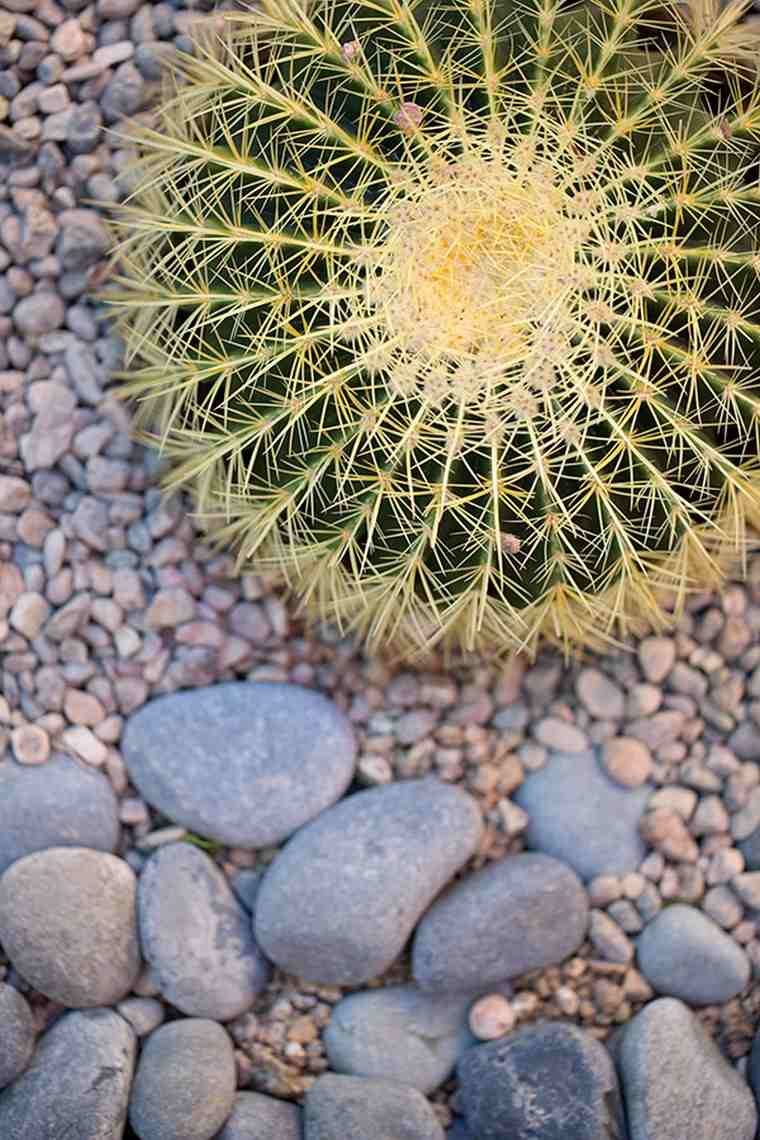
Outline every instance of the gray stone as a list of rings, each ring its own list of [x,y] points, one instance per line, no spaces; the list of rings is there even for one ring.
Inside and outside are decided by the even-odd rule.
[[[407,1084],[426,1094],[431,1092],[448,1078],[460,1054],[474,1042],[467,1023],[470,997],[422,993],[416,985],[392,985],[347,995],[333,1009],[331,1019],[322,1036],[331,1069],[339,1073]]]
[[[90,1007],[114,1004],[129,992],[140,968],[135,906],[136,880],[127,863],[113,855],[81,848],[56,847],[24,856],[7,869],[0,880],[0,942],[14,967],[36,990],[68,1007]]]
[[[515,800],[529,815],[526,837],[528,846],[567,862],[584,880],[604,873],[623,874],[636,869],[646,854],[646,848],[638,832],[638,823],[653,789],[648,783],[634,789],[623,788],[609,778],[602,768],[595,749],[582,753],[551,753],[544,768],[529,774],[514,795]]]
[[[0,765],[0,874],[21,857],[51,847],[85,847],[106,852],[114,852],[119,839],[118,805],[111,784],[103,774],[60,754],[55,754],[41,767],[24,766],[8,762]]]
[[[180,842],[164,845],[148,860],[141,874],[138,889],[138,907],[141,941],[144,956],[152,968],[165,998],[185,1014],[223,1021],[234,1018],[249,1008],[269,977],[268,965],[254,943],[249,916],[235,898],[223,873],[205,853],[189,843]]]
[[[35,1027],[33,1015],[29,1005],[20,992],[11,986],[0,983],[0,1089],[5,1088],[21,1074],[27,1066],[33,1054],[35,1042]]]
[[[20,1077],[0,1095],[0,1136],[9,1140],[120,1140],[126,1115],[136,1047],[135,1036],[126,1021],[110,1009],[95,1009],[64,1014],[41,1038],[30,1065]]]
[[[760,827],[759,826],[737,845],[743,856],[748,870],[753,871],[760,870]]]
[[[304,1104],[304,1140],[385,1140],[444,1140],[444,1133],[428,1101],[416,1089],[394,1083],[325,1073],[306,1093]]]
[[[34,292],[18,302],[13,312],[13,318],[19,332],[22,336],[37,337],[56,329],[62,324],[65,312],[63,302],[57,294],[46,292]]]
[[[482,831],[482,818],[474,800],[464,792],[433,778],[402,782],[358,792],[327,810],[296,834],[272,862],[259,889],[255,922],[257,940],[268,957],[284,969],[310,980],[357,986],[383,972],[400,952],[417,921],[434,897],[476,850]]]
[[[356,747],[352,731],[344,715],[324,696],[299,686],[276,683],[231,682],[162,697],[147,704],[129,719],[122,738],[123,755],[131,778],[143,797],[171,820],[228,845],[255,848],[276,844],[337,800],[347,788],[355,769]]]
[[[459,1093],[468,1131],[479,1140],[549,1140],[611,1140],[625,1135],[622,1101],[612,1060],[603,1045],[576,1026],[557,1022],[542,1022],[466,1051],[458,1065]]]
[[[132,1089],[129,1105],[129,1122],[141,1140],[210,1140],[225,1123],[233,1108],[236,1088],[236,1068],[231,1040],[222,1027],[210,1020],[186,1018],[163,1025],[148,1037],[143,1046]]]
[[[512,977],[559,962],[575,951],[583,940],[588,926],[589,906],[586,892],[573,870],[553,857],[537,853],[508,856],[462,879],[436,900],[418,924],[413,944],[412,967],[415,980],[424,990],[450,992],[475,992]]]
[[[225,1125],[214,1140],[302,1140],[301,1113],[298,1106],[260,1093],[244,1091],[237,1094],[233,1110]]]
[[[750,979],[750,964],[746,955],[736,942],[701,911],[686,904],[675,904],[666,907],[647,925],[636,941],[638,968],[653,988],[659,992],[698,1005],[726,1002],[740,992]]]
[[[698,1020],[684,1004],[671,998],[661,998],[650,1003],[635,1016],[622,1031],[615,1052],[625,1099],[630,1140],[754,1140],[757,1115],[752,1095],[744,1080],[723,1057]]]
[[[91,209],[74,208],[61,211],[58,218],[61,229],[56,248],[56,253],[64,270],[76,270],[86,268],[98,261],[110,248],[110,239],[103,221],[97,212]]]

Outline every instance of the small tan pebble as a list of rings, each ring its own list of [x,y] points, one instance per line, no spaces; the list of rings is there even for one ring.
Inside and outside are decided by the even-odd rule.
[[[97,737],[105,743],[110,744],[116,743],[120,737],[123,725],[123,718],[116,714],[112,714],[95,726],[94,732]]]
[[[744,920],[731,930],[731,935],[739,944],[744,945],[748,944],[755,938],[756,930],[756,925],[754,921],[750,920]]]
[[[602,763],[609,776],[622,786],[630,788],[638,787],[645,783],[652,773],[652,758],[650,750],[645,743],[630,737],[612,737],[604,743],[602,750]]]
[[[624,991],[622,987],[606,978],[600,978],[595,980],[592,987],[593,999],[597,1008],[604,1014],[612,1014],[617,1010],[624,998]]]
[[[135,826],[149,822],[149,815],[147,806],[143,800],[136,797],[126,797],[121,802],[119,806],[119,818],[122,823],[129,826]]]
[[[512,998],[510,1003],[516,1018],[527,1018],[533,1015],[537,1011],[539,1004],[539,997],[532,991],[528,990],[524,990],[519,992]]]
[[[624,695],[620,687],[600,670],[593,668],[584,668],[579,673],[576,682],[576,692],[579,699],[590,715],[598,719],[616,720],[622,718],[624,710]]]
[[[16,760],[20,763],[26,765],[36,765],[45,763],[48,759],[50,754],[50,742],[47,732],[42,728],[36,725],[27,724],[15,728],[11,733],[11,743]]]
[[[675,663],[676,657],[676,644],[673,638],[659,636],[652,636],[642,640],[639,646],[638,656],[641,668],[647,681],[657,684],[663,681]]]
[[[575,990],[570,986],[562,985],[555,991],[554,996],[557,1005],[562,1013],[567,1016],[575,1016],[578,1011],[580,1003],[579,997]]]
[[[634,945],[617,923],[601,910],[592,909],[590,914],[589,937],[596,951],[605,961],[620,964],[629,964],[633,958]]]
[[[646,885],[646,881],[643,875],[638,872],[630,872],[621,878],[621,886],[623,895],[626,899],[635,900],[639,898]]]
[[[108,754],[107,746],[93,734],[90,729],[82,725],[75,725],[62,732],[61,741],[65,749],[94,767],[103,767]]]
[[[507,799],[501,799],[497,806],[502,825],[507,836],[512,837],[520,834],[526,830],[529,822],[528,813],[518,805]]]
[[[699,850],[695,841],[690,835],[681,816],[674,811],[666,809],[657,809],[642,816],[638,827],[643,839],[657,849],[667,858],[679,861],[694,863],[698,857]]]
[[[469,1010],[469,1023],[470,1029],[474,1036],[480,1040],[494,1040],[511,1031],[516,1021],[516,1015],[512,1005],[506,998],[499,994],[489,994],[477,1000]]]
[[[50,606],[42,595],[33,591],[20,594],[9,613],[9,625],[30,640],[38,636],[50,612]]]
[[[578,957],[574,957],[565,963],[562,969],[563,974],[566,978],[577,979],[581,977],[587,972],[588,964],[585,959]]]
[[[186,829],[180,826],[167,826],[153,831],[139,838],[136,842],[138,849],[142,851],[150,851],[155,850],[166,844],[181,841],[186,837],[187,833]]]
[[[10,723],[11,712],[9,704],[7,700],[4,696],[0,695],[0,723]]]
[[[697,794],[692,789],[677,785],[668,785],[660,787],[649,799],[647,806],[648,810],[663,809],[670,812],[674,812],[686,821],[690,819],[697,805],[698,799]]]
[[[621,898],[622,894],[621,882],[617,876],[609,875],[598,875],[592,879],[588,885],[589,900],[592,906],[604,908],[611,903]]]
[[[632,686],[626,697],[626,703],[625,714],[628,719],[635,719],[645,716],[651,715],[659,709],[662,703],[662,692],[658,687],[647,682],[642,682]]]
[[[625,995],[633,1001],[648,1001],[653,997],[654,993],[653,989],[639,971],[634,968],[631,968],[626,971],[623,984],[623,988]]]
[[[98,698],[87,692],[74,689],[68,689],[64,697],[64,712],[66,716],[73,724],[94,727],[105,719],[106,713],[104,707]]]
[[[303,1045],[316,1041],[318,1037],[318,1029],[312,1017],[308,1016],[302,1016],[292,1023],[289,1027],[287,1033],[287,1037],[289,1041],[293,1041]]]
[[[587,735],[578,727],[557,716],[542,717],[533,727],[534,736],[537,742],[547,748],[559,750],[565,752],[583,752],[587,750],[589,744]]]
[[[283,1048],[284,1055],[290,1060],[296,1062],[304,1062],[306,1055],[304,1048],[299,1042],[293,1041],[288,1041]]]

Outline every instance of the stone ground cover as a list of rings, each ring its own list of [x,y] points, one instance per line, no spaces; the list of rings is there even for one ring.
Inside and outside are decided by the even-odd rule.
[[[672,636],[643,635],[623,649],[567,665],[552,651],[503,669],[474,656],[410,667],[373,657],[328,627],[306,632],[273,580],[235,571],[233,560],[206,547],[185,501],[160,497],[157,460],[130,439],[129,412],[110,393],[121,350],[88,292],[102,274],[108,237],[93,199],[116,200],[128,191],[131,154],[113,131],[123,115],[148,114],[162,59],[190,46],[195,8],[134,0],[3,0],[0,15],[0,864],[0,1135],[18,1140],[139,1138],[143,1140],[329,1140],[552,1139],[752,1140],[758,1122],[751,1086],[760,1086],[760,1046],[753,1051],[760,997],[760,557],[750,557],[747,581],[695,598]]]

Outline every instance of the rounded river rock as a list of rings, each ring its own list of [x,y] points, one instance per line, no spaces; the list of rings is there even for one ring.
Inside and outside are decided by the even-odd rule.
[[[482,817],[472,796],[433,778],[401,782],[356,793],[331,808],[300,830],[275,858],[264,877],[257,896],[255,926],[257,940],[264,953],[280,967],[307,980],[328,984],[359,985],[383,972],[399,954],[419,918],[435,896],[476,850],[482,831]]]
[[[320,1077],[306,1093],[304,1103],[304,1140],[410,1140],[444,1140],[444,1133],[429,1103],[417,1089],[395,1083],[327,1073]]]
[[[699,909],[685,904],[674,904],[665,908],[646,926],[637,941],[638,968],[650,984],[659,992],[696,1005],[722,1003],[737,995],[750,979],[750,964],[746,954],[732,938]]]
[[[340,798],[352,779],[356,757],[356,743],[348,720],[327,697],[295,684],[230,682],[163,696],[148,703],[128,719],[121,745],[130,778],[144,799],[172,821],[226,845],[256,849],[278,843]]]

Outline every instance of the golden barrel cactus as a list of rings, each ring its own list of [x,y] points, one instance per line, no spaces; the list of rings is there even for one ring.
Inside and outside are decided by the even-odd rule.
[[[280,569],[311,612],[411,654],[438,643],[474,649],[532,650],[539,634],[565,646],[602,644],[642,620],[663,626],[691,588],[717,583],[760,515],[760,357],[758,148],[760,94],[755,72],[723,61],[741,11],[736,6],[696,23],[646,0],[570,5],[554,0],[314,0],[264,0],[258,11],[229,17],[225,33],[187,59],[153,126],[138,128],[134,191],[118,213],[120,271],[109,298],[120,314],[131,365],[125,391],[137,400],[145,436],[163,445],[170,486],[190,486],[209,533],[255,566]]]

